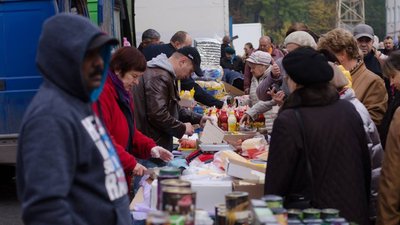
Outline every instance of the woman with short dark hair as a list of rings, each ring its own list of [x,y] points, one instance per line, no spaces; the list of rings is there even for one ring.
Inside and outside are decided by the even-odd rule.
[[[146,136],[136,129],[134,118],[134,109],[132,95],[131,91],[134,85],[138,84],[140,78],[146,69],[146,60],[142,53],[137,49],[133,47],[124,47],[119,49],[113,54],[108,72],[108,76],[103,90],[97,103],[92,106],[104,123],[112,139],[124,170],[128,185],[130,186],[133,176],[142,176],[146,168],[136,161],[136,157],[142,159],[147,159],[151,157],[160,158],[165,161],[171,160],[173,156],[169,151],[161,147],[157,146],[155,142],[150,138]]]

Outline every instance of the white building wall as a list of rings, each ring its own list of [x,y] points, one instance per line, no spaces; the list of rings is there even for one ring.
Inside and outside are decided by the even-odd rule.
[[[395,40],[398,40],[398,35],[400,35],[400,1],[398,0],[386,0],[386,27],[387,35],[388,35],[392,36]]]
[[[168,43],[175,32],[180,30],[188,32],[193,38],[218,38],[221,42],[224,35],[229,35],[229,0],[135,0],[135,23],[137,44],[139,45],[143,31],[150,28],[157,30],[161,35],[161,41]]]
[[[238,38],[233,41],[233,45],[236,51],[236,55],[242,56],[244,53],[244,47],[245,43],[250,42],[252,43],[254,48],[257,49],[259,44],[259,40],[262,35],[262,24],[260,23],[245,23],[241,24],[233,24],[232,29],[232,34],[233,36],[238,35]]]

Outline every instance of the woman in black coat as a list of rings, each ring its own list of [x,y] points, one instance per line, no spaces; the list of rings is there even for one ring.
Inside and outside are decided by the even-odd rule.
[[[311,201],[311,206],[317,208],[335,208],[340,210],[340,216],[359,224],[368,224],[368,203],[371,177],[370,158],[362,121],[354,106],[348,101],[340,100],[336,89],[328,83],[333,78],[333,72],[326,59],[314,49],[306,47],[302,47],[286,55],[283,61],[283,65],[288,74],[288,83],[291,93],[282,106],[278,117],[274,123],[271,139],[265,183],[265,194],[275,194],[285,197],[285,207],[290,208],[296,202],[291,197],[296,196],[304,196]]]

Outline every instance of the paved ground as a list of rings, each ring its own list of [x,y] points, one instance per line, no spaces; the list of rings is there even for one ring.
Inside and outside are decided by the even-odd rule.
[[[20,218],[21,212],[20,205],[17,199],[15,181],[14,175],[15,171],[14,167],[8,166],[0,166],[0,225],[23,225],[22,221]]]

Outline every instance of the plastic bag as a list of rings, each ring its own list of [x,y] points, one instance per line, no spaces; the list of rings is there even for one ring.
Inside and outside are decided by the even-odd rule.
[[[220,151],[215,154],[214,155],[214,160],[213,162],[214,166],[215,166],[221,169],[226,170],[228,164],[230,160],[230,159],[234,159],[238,161],[247,162],[247,160],[238,154],[233,151],[223,150],[224,151]]]
[[[268,145],[266,140],[264,136],[260,136],[253,138],[243,141],[241,146],[242,148],[242,154],[243,156],[247,156],[248,158],[253,159],[257,158],[257,156],[262,154],[265,153],[268,147]]]
[[[135,204],[136,205],[132,208],[135,210],[131,212],[132,215],[134,219],[135,220],[139,221],[140,220],[144,220],[147,218],[147,214],[151,211],[155,210],[151,208],[150,193],[151,195],[151,184],[150,184],[146,181],[149,177],[149,175],[144,175],[146,176],[143,176],[140,182],[141,188],[143,188],[143,202]]]

